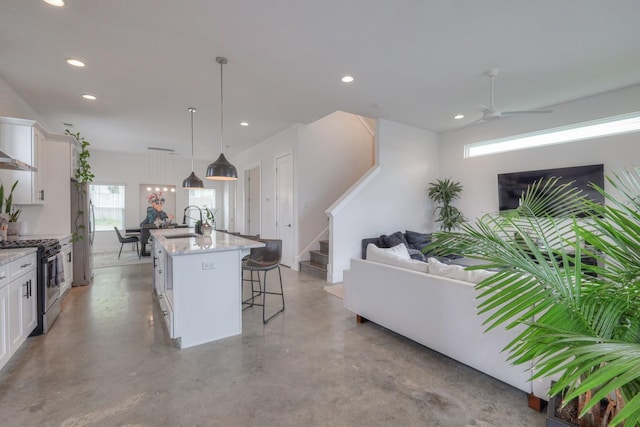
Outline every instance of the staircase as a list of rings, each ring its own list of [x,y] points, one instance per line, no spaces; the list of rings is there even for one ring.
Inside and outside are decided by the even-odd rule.
[[[319,278],[323,280],[327,280],[327,269],[329,250],[329,240],[320,240],[320,250],[314,250],[310,251],[310,261],[300,261],[300,271]]]

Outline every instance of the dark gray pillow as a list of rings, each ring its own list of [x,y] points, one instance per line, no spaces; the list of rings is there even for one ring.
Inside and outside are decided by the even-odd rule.
[[[408,248],[409,248],[408,242],[403,234],[399,231],[390,235],[386,235],[380,236],[380,241],[386,248],[390,248],[402,243]]]
[[[432,233],[421,233],[407,230],[405,234],[407,243],[409,248],[417,249],[420,250],[431,242],[432,238]]]
[[[426,256],[418,249],[410,248],[409,247],[408,252],[410,256],[412,260],[413,259],[421,261],[426,261]]]

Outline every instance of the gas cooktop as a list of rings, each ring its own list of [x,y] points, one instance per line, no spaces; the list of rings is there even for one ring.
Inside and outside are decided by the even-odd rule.
[[[16,248],[39,247],[46,247],[59,245],[59,240],[55,239],[29,239],[25,240],[7,240],[0,242],[0,248]]]

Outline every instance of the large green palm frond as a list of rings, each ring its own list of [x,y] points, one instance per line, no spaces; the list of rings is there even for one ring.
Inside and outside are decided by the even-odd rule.
[[[624,419],[633,426],[640,420],[640,311],[640,186],[639,169],[633,169],[607,179],[613,190],[598,189],[608,202],[603,206],[592,202],[569,184],[561,184],[554,178],[533,184],[522,197],[520,206],[513,210],[484,216],[462,226],[459,232],[437,233],[434,243],[427,249],[445,255],[454,253],[488,261],[484,268],[497,268],[499,272],[479,283],[479,312],[489,314],[485,322],[488,329],[502,326],[510,329],[522,323],[526,327],[507,347],[510,361],[515,364],[536,362],[536,379],[555,373],[562,373],[551,394],[568,388],[574,396],[595,388],[597,397],[620,389],[626,403],[624,411],[615,418],[616,423]],[[596,258],[596,265],[584,265],[583,260],[587,257]],[[594,399],[584,408],[585,412],[599,400]]]

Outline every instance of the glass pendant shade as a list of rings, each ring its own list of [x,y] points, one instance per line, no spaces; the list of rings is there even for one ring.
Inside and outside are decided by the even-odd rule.
[[[182,186],[183,189],[200,188],[204,188],[203,181],[196,176],[194,172],[194,153],[193,130],[193,113],[198,110],[195,108],[191,107],[187,109],[191,115],[191,148],[192,154],[191,158],[192,162],[192,171],[190,175],[183,181]]]
[[[223,79],[223,65],[227,63],[227,59],[224,57],[216,57],[216,62],[220,63],[220,91],[221,95],[220,100],[221,101],[220,106],[221,117],[220,122],[221,129],[220,142],[220,155],[217,160],[209,165],[206,172],[206,178],[212,180],[228,181],[237,180],[237,170],[226,158],[223,153],[224,127]]]
[[[218,159],[214,162],[209,165],[207,169],[206,175],[208,179],[219,180],[237,180],[237,171],[235,167],[227,160],[223,153],[221,153]]]

